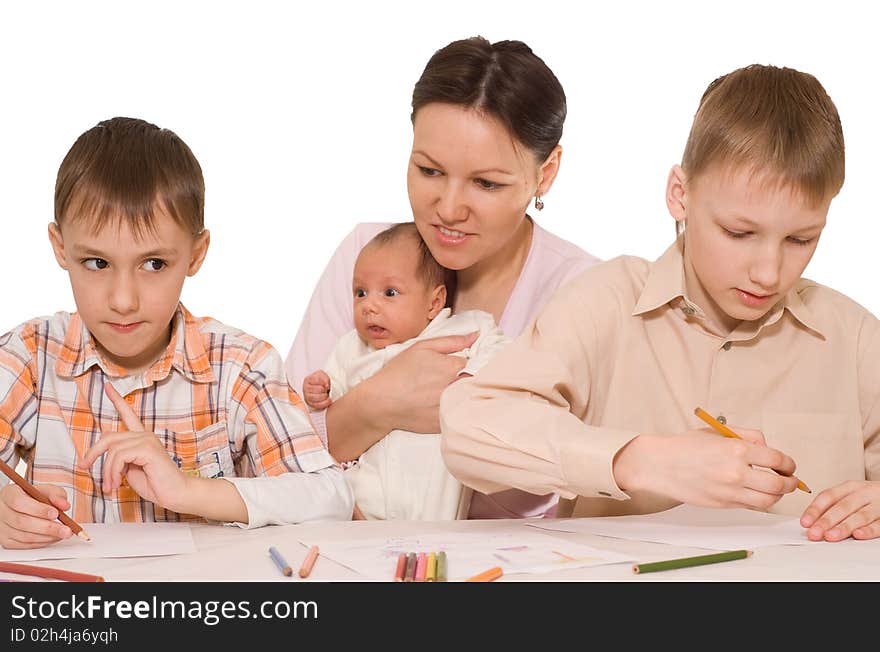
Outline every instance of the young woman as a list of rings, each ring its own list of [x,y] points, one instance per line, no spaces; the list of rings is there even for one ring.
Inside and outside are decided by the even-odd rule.
[[[413,141],[407,177],[412,219],[437,262],[457,273],[452,312],[476,308],[492,313],[506,336],[517,336],[538,312],[552,292],[598,260],[581,249],[541,228],[527,212],[533,206],[539,210],[560,168],[562,130],[567,108],[564,91],[551,70],[526,44],[516,41],[489,42],[478,37],[451,43],[434,54],[414,88],[412,103]],[[315,418],[317,428],[326,436],[332,455],[342,461],[353,460],[394,428],[429,433],[439,432],[438,410],[441,392],[456,379],[464,359],[447,354],[470,346],[471,336],[439,337],[414,345]],[[359,224],[339,246],[317,285],[287,359],[288,381],[299,392],[304,377],[324,364],[336,339],[353,328],[350,280],[355,259],[363,244],[390,224]],[[519,517],[552,514],[557,500],[553,493],[541,496],[509,489],[492,495],[474,495],[469,517]]]

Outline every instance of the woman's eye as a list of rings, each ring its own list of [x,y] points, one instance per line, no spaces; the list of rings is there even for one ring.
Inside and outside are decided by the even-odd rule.
[[[384,291],[385,296],[390,297],[396,296],[400,293],[397,289],[393,288],[389,288]]]
[[[502,186],[500,184],[481,178],[475,179],[475,183],[482,188],[488,190],[494,190]]]
[[[431,177],[440,175],[441,174],[439,170],[433,168],[422,166],[417,166],[423,175]]]
[[[168,265],[166,262],[160,259],[149,259],[143,263],[142,268],[146,271],[159,271]]]
[[[89,270],[94,271],[102,270],[108,267],[109,263],[105,260],[100,258],[90,258],[82,260],[82,263],[85,268]]]
[[[796,245],[803,246],[808,246],[813,242],[813,238],[805,239],[798,238],[794,237],[789,237],[789,241]]]
[[[732,238],[736,239],[740,239],[746,237],[750,232],[742,232],[732,231],[723,227],[722,228],[726,235]]]

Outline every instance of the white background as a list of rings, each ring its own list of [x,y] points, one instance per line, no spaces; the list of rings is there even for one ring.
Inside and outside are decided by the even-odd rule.
[[[210,315],[271,341],[285,356],[319,274],[338,242],[357,222],[410,220],[404,177],[411,143],[410,104],[412,87],[432,53],[450,41],[479,34],[491,40],[524,39],[555,72],[569,96],[562,171],[539,218],[545,227],[604,259],[623,253],[656,258],[673,238],[674,228],[662,199],[667,171],[680,157],[699,97],[711,79],[753,62],[793,67],[818,76],[842,115],[847,151],[847,177],[807,276],[838,289],[880,315],[880,292],[876,287],[880,217],[875,190],[880,180],[877,21],[862,2],[722,2],[608,3],[451,1],[395,3],[154,2],[6,2],[0,14],[0,159],[3,304],[0,333],[29,318],[75,307],[65,273],[55,265],[45,233],[53,214],[53,189],[58,165],[78,135],[103,119],[119,115],[143,118],[173,130],[196,152],[207,180],[206,219],[213,243],[203,270],[184,287],[183,300],[194,313]]]

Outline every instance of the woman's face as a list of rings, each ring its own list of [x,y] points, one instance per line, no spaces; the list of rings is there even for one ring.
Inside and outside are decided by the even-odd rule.
[[[420,108],[415,115],[413,146],[407,174],[408,192],[414,219],[420,233],[438,262],[449,269],[463,270],[489,258],[503,248],[515,234],[522,234],[526,210],[537,189],[543,168],[531,151],[518,143],[507,129],[493,118],[466,107],[443,103],[431,103]]]

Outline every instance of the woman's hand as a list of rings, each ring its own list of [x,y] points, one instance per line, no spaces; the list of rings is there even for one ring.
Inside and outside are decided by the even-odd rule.
[[[467,361],[464,357],[448,355],[467,348],[478,338],[478,332],[466,335],[438,337],[418,342],[396,356],[382,369],[373,376],[360,383],[331,405],[327,412],[327,431],[331,454],[339,461],[353,460],[394,428],[423,433],[436,433],[440,431],[439,414],[440,397],[444,389],[457,378]]]
[[[863,540],[880,537],[880,481],[847,481],[818,494],[801,516],[800,522],[803,527],[808,528],[807,537],[813,541],[838,541],[850,537]]]
[[[794,477],[795,463],[788,455],[767,446],[761,431],[734,427],[743,440],[725,438],[705,429],[697,429],[673,436],[641,435],[630,441],[618,454],[614,461],[613,472],[618,485],[625,491],[645,490],[664,495],[683,503],[707,507],[739,507],[766,510],[786,494],[796,490],[798,480]],[[779,474],[765,470],[774,469]]]

